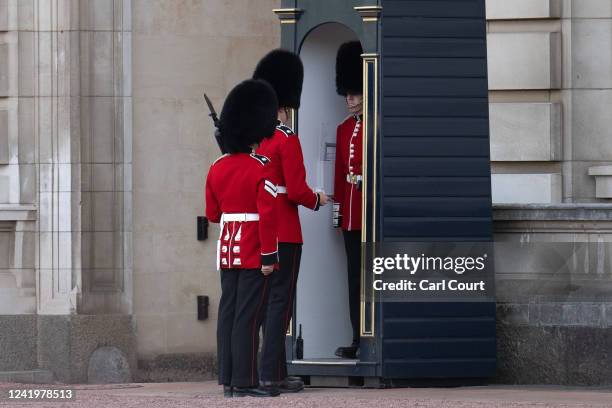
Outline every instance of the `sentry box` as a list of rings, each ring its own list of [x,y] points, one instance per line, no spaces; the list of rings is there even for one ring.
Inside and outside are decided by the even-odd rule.
[[[335,94],[335,56],[341,43],[359,39],[363,49],[364,106],[363,243],[400,242],[492,241],[485,0],[282,0],[281,8],[273,10],[280,18],[282,47],[299,53],[305,66],[305,77],[301,106],[293,116],[293,126],[300,136],[310,185],[332,193],[336,128],[348,114],[343,98]],[[485,379],[495,374],[495,302],[378,302],[371,288],[361,287],[361,352],[355,361],[334,357],[335,348],[351,342],[347,286],[346,259],[340,231],[331,227],[331,205],[316,213],[300,208],[304,242],[293,321],[286,337],[290,374],[304,376],[311,385],[398,385],[404,381]],[[297,325],[303,328],[303,359],[296,359]],[[362,283],[371,274],[362,264]]]

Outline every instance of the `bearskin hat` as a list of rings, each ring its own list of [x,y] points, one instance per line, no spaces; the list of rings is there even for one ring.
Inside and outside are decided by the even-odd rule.
[[[219,129],[224,147],[227,153],[251,152],[251,144],[260,143],[264,138],[271,137],[274,133],[277,125],[278,103],[274,89],[265,81],[252,79],[241,82],[232,89],[225,101],[219,119]]]
[[[253,79],[263,79],[270,83],[276,92],[280,107],[286,107],[299,109],[304,75],[304,70],[302,62],[299,56],[292,52],[282,49],[275,49],[262,58],[257,65],[253,75]]]
[[[344,96],[348,94],[363,94],[363,76],[362,59],[361,54],[363,53],[361,45],[359,41],[351,41],[342,44],[338,49],[336,61],[336,86],[338,94]]]

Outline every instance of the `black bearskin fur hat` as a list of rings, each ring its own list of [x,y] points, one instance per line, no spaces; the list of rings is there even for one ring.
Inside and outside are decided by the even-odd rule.
[[[336,61],[336,86],[338,94],[344,96],[348,94],[363,94],[363,76],[362,59],[361,54],[363,53],[361,45],[359,41],[351,41],[342,44],[338,49]]]
[[[272,86],[276,92],[280,107],[286,107],[299,109],[304,75],[304,70],[302,62],[299,56],[292,52],[282,49],[275,49],[262,58],[256,66],[253,76],[254,79],[262,79],[268,81]]]
[[[274,89],[265,81],[252,79],[241,82],[232,89],[225,101],[220,116],[219,129],[224,147],[227,153],[250,153],[252,150],[250,146],[255,143],[260,143],[264,138],[271,137],[274,133],[277,125],[278,103]]]

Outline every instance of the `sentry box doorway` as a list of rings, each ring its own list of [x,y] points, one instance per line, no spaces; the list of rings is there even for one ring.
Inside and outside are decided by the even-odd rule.
[[[281,8],[274,10],[281,22],[281,47],[300,53],[306,69],[300,110],[291,119],[300,137],[310,185],[332,193],[336,127],[348,115],[343,98],[335,93],[335,57],[339,45],[350,40],[360,40],[363,49],[364,103],[363,242],[432,241],[492,241],[492,223],[489,143],[485,0],[282,0]],[[361,317],[361,351],[358,360],[336,359],[334,349],[351,341],[344,246],[340,232],[331,227],[331,205],[321,209],[322,214],[300,209],[304,243],[293,321],[286,337],[290,374],[302,375],[313,385],[400,385],[403,381],[487,379],[495,374],[495,302],[377,303],[373,293],[362,286]],[[297,326],[303,326],[304,359],[295,359]],[[362,265],[362,281],[368,273]]]

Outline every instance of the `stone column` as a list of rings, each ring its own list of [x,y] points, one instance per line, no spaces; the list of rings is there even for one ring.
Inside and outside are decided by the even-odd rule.
[[[79,312],[91,314],[106,313],[130,313],[132,288],[131,273],[131,138],[132,131],[131,74],[131,2],[127,0],[92,0],[80,2],[81,86],[81,165],[82,295],[79,304]]]
[[[36,273],[36,343],[38,368],[51,370],[60,381],[81,382],[116,379],[109,367],[90,362],[91,354],[105,345],[95,361],[127,361],[131,368],[135,367],[133,348],[133,327],[131,319],[131,79],[131,0],[4,0],[16,26],[15,48],[18,54],[15,80],[8,76],[9,91],[18,96],[19,159],[30,166],[20,173],[22,199],[37,204],[38,219],[33,232],[36,243],[34,266]],[[121,371],[119,381],[126,381],[130,369]],[[22,251],[23,245],[14,245],[15,254]],[[26,231],[13,235],[20,238]]]
[[[65,0],[16,0],[19,25],[19,78],[18,82],[20,125],[34,143],[30,157],[36,169],[39,211],[37,260],[38,314],[51,314],[129,312],[131,284],[125,270],[130,270],[129,261],[130,242],[129,211],[131,204],[130,186],[131,146],[130,19],[130,2],[121,0],[75,1]]]
[[[68,314],[76,312],[78,295],[81,285],[79,192],[79,125],[79,48],[77,3],[63,0],[40,1],[18,1],[19,29],[19,108],[23,126],[28,129],[34,142],[32,157],[37,176],[35,185],[38,207],[38,235],[35,265],[37,286],[37,313],[42,314]]]

